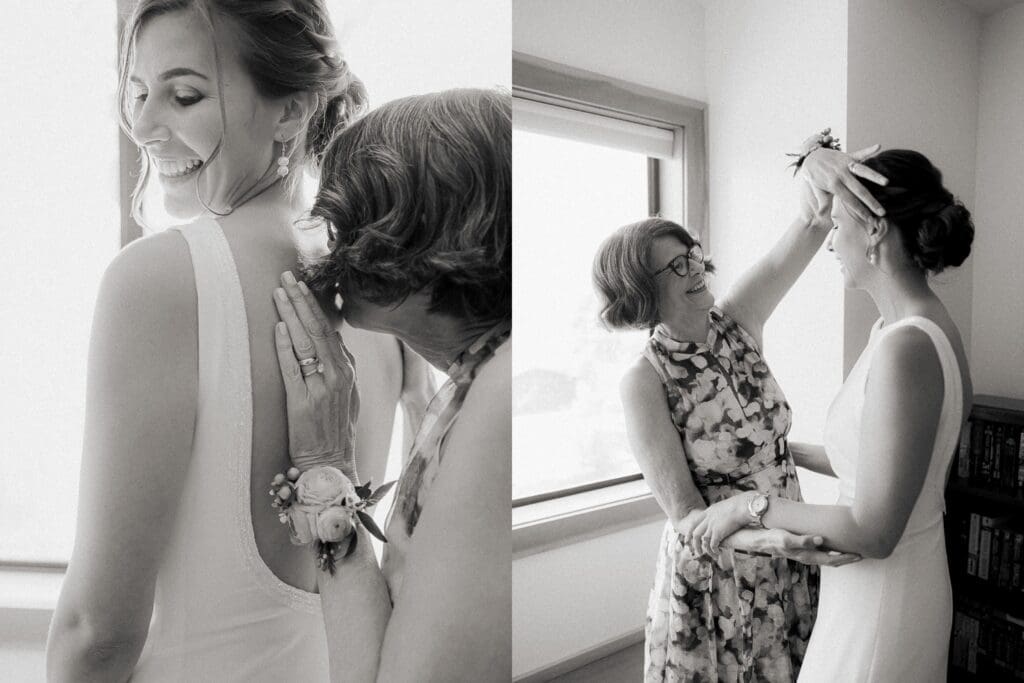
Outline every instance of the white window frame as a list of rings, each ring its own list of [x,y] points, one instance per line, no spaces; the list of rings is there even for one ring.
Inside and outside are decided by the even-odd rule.
[[[675,135],[673,159],[649,160],[649,207],[651,215],[659,215],[696,230],[707,255],[711,253],[707,202],[706,106],[701,102],[513,51],[513,97],[636,123],[671,129]],[[604,534],[658,518],[663,514],[640,475],[634,474],[529,496],[513,501],[513,558],[521,557]]]

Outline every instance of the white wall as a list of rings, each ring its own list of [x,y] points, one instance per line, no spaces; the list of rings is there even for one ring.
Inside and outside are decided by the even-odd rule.
[[[980,18],[973,11],[952,0],[849,0],[848,136],[854,149],[878,142],[884,147],[910,148],[924,153],[944,173],[945,185],[971,209],[975,208],[975,167],[977,134]],[[938,275],[933,284],[961,331],[965,348],[970,349],[973,256],[961,267]],[[846,300],[844,365],[848,371],[860,353],[878,313],[868,297],[861,292],[850,292]]]
[[[705,100],[703,10],[701,3],[695,0],[546,0],[513,0],[513,50],[701,101]]]
[[[513,674],[517,677],[551,666],[599,646],[638,631],[644,624],[647,597],[653,578],[661,523],[641,526],[513,561]],[[697,100],[705,101],[703,8],[697,0],[646,0],[640,3],[629,0],[513,0],[513,50]]]
[[[1024,157],[1024,5],[1017,5],[985,19],[981,32],[980,71],[977,147],[977,179],[974,204],[968,206],[973,212],[976,230],[973,252],[973,307],[971,363],[976,392],[1024,399],[1024,253]]]
[[[786,166],[791,160],[784,154],[794,150],[806,137],[828,126],[845,142],[846,134],[846,0],[793,0],[785,3],[718,0],[707,4],[706,27],[710,178],[711,253],[718,270],[714,286],[720,297],[743,271],[771,247],[796,215],[799,184]],[[764,333],[765,356],[795,413],[791,439],[820,443],[827,407],[842,381],[842,283],[834,260],[823,248],[771,318]],[[835,486],[829,479],[801,472],[805,498],[814,502],[834,502]]]
[[[637,632],[644,624],[648,596],[654,575],[659,539],[665,522],[659,521],[517,559],[513,563],[513,676],[519,677],[545,669],[587,651]]]

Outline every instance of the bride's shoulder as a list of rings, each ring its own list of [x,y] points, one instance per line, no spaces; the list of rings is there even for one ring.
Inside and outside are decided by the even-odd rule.
[[[177,304],[194,304],[195,298],[194,276],[188,246],[183,236],[178,231],[168,230],[132,241],[117,254],[105,271],[101,287],[101,296],[112,295],[121,300],[143,299],[154,307],[173,306]]]
[[[188,337],[187,331],[197,327],[195,279],[188,246],[183,237],[175,231],[167,231],[135,240],[123,248],[108,266],[103,276],[97,297],[94,324],[94,332],[123,333],[131,329],[136,334],[148,334],[157,346],[153,351],[162,351],[164,346],[173,343],[169,338]]]

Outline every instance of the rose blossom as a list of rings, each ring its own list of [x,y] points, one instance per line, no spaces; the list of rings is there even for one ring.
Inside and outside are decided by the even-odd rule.
[[[351,532],[353,525],[351,518],[352,514],[343,508],[333,507],[325,510],[317,516],[316,529],[319,540],[326,542],[337,542],[342,540]]]
[[[340,504],[349,497],[355,498],[355,487],[346,475],[336,468],[329,466],[320,466],[303,472],[295,483],[295,488],[298,502],[311,506],[323,506]]]

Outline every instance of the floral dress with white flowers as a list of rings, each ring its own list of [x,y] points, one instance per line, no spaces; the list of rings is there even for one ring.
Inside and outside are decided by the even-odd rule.
[[[773,681],[795,681],[816,616],[818,568],[781,558],[723,548],[718,559],[694,556],[669,522],[662,533],[655,579],[647,611],[644,682]],[[791,424],[791,410],[752,337],[720,309],[710,309],[708,342],[681,342],[670,337],[662,326],[655,327],[644,352],[664,383],[670,415],[682,439],[683,449],[695,483],[708,505],[750,489],[797,501],[801,500],[798,478],[785,438]]]

